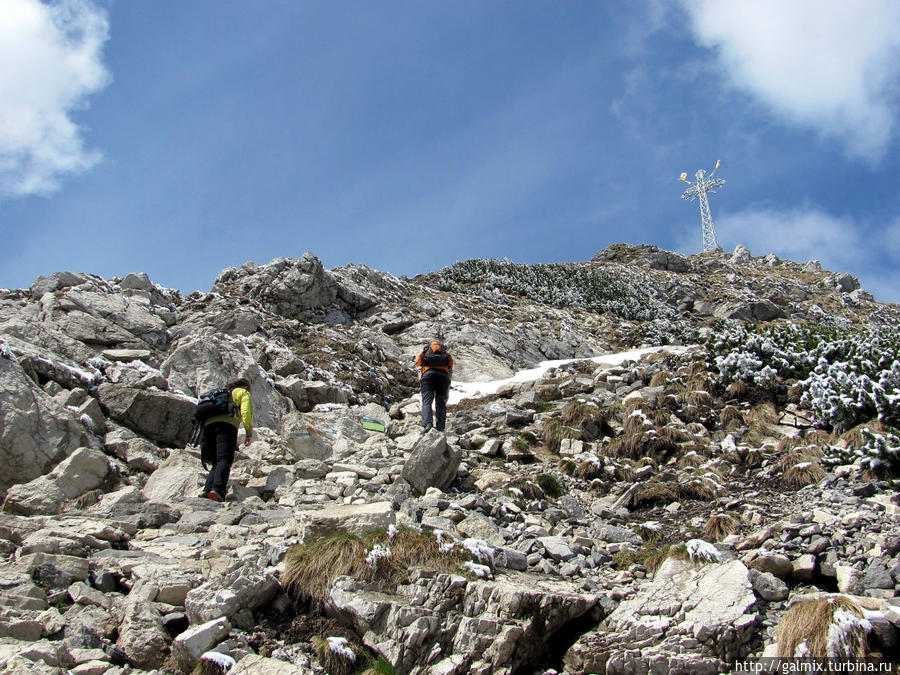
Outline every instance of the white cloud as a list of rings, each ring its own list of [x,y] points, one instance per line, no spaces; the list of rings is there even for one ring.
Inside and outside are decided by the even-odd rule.
[[[71,118],[72,111],[85,107],[87,96],[103,89],[111,79],[102,62],[102,49],[108,35],[108,22],[105,12],[87,0],[57,0],[49,4],[34,0],[1,0],[0,5],[0,192],[9,195],[43,194],[57,189],[60,176],[87,170],[99,160],[98,153],[85,148],[81,131]]]
[[[810,128],[844,142],[849,155],[877,162],[887,151],[895,126],[896,88],[900,67],[900,2],[889,0],[684,0],[697,41],[704,46],[716,49],[721,63],[734,86],[750,93],[790,122]]]
[[[900,302],[900,274],[893,272],[900,261],[900,218],[882,227],[870,227],[850,217],[832,215],[815,206],[807,205],[784,211],[763,208],[749,209],[734,213],[724,213],[716,218],[715,227],[718,241],[727,253],[739,244],[746,246],[754,257],[774,253],[780,258],[801,263],[811,260],[818,260],[826,270],[849,273],[859,278],[863,288],[873,293],[878,301]],[[695,230],[686,228],[681,232],[678,250],[684,253],[697,253],[700,249],[700,228],[698,223]]]

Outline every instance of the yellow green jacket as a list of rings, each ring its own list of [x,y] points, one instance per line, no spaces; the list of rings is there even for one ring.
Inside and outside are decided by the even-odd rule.
[[[231,392],[231,399],[235,412],[235,416],[222,415],[211,417],[205,422],[204,426],[217,422],[227,422],[238,428],[243,423],[245,430],[248,435],[252,433],[253,425],[253,406],[251,397],[249,392],[245,388],[236,387]]]

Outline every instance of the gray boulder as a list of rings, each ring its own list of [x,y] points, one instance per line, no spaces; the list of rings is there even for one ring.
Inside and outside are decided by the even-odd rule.
[[[194,402],[182,396],[160,391],[104,383],[98,389],[98,399],[109,417],[135,432],[152,440],[171,446],[184,446],[189,440],[193,424],[193,417],[196,406]]]
[[[192,624],[200,624],[226,617],[233,623],[247,627],[253,627],[253,623],[247,626],[247,620],[253,618],[241,613],[243,609],[250,612],[269,603],[280,590],[280,584],[273,576],[252,563],[237,564],[221,575],[214,578],[187,593],[185,600],[185,610]]]
[[[60,271],[47,276],[41,276],[37,277],[30,287],[29,291],[33,299],[40,299],[45,293],[52,292],[79,285],[91,281],[91,277],[86,274],[76,273],[69,271]]]
[[[763,600],[770,602],[778,602],[787,599],[790,590],[786,583],[772,574],[767,572],[760,572],[756,570],[750,570],[750,576],[754,592]]]
[[[163,624],[162,617],[153,603],[137,598],[130,598],[125,604],[117,642],[117,646],[125,652],[132,663],[139,668],[149,670],[161,668],[167,656],[170,640]]]
[[[431,429],[420,437],[413,449],[411,455],[404,465],[402,472],[402,476],[412,487],[417,494],[423,494],[430,487],[435,487],[441,490],[446,490],[456,477],[462,454],[460,450],[449,445],[444,435],[435,429]]]
[[[750,262],[751,256],[750,252],[744,245],[737,245],[730,260],[731,264],[746,264]]]
[[[196,496],[201,486],[202,465],[199,459],[184,450],[177,450],[172,452],[168,459],[155,471],[151,474],[142,491],[143,496],[147,501],[168,504],[176,504],[181,502],[185,497]]]
[[[263,266],[247,263],[238,269],[230,268],[222,272],[215,281],[213,291],[226,295],[235,294],[256,300],[266,308],[290,318],[304,318],[311,310],[321,310],[333,306],[355,313],[373,306],[377,302],[359,286],[345,278],[339,280],[334,274],[324,269],[320,260],[313,253],[305,252],[300,259],[278,258]]]
[[[50,475],[68,499],[73,499],[101,486],[110,472],[109,460],[103,452],[90,448],[80,448],[53,469]]]
[[[614,244],[593,256],[592,262],[611,262],[622,263],[679,273],[691,271],[691,265],[688,259],[676,253],[664,250],[652,245],[641,245],[633,246],[626,244]]]
[[[687,562],[669,558],[659,569],[652,583],[640,589],[634,597],[621,603],[605,622],[605,630],[587,633],[570,648],[565,657],[566,669],[571,672],[682,672],[715,674],[728,671],[735,660],[749,653],[757,621],[755,610],[756,601],[751,583],[749,570],[739,560],[696,567]]]
[[[296,513],[298,537],[303,541],[310,541],[337,533],[349,533],[361,536],[374,530],[386,530],[396,523],[396,515],[390,502],[376,502],[367,504],[361,504],[328,506],[319,510],[301,511]]]
[[[198,396],[211,389],[224,386],[237,378],[246,378],[250,383],[250,390],[254,406],[254,426],[275,428],[288,407],[286,401],[269,382],[243,343],[236,339],[221,335],[213,335],[186,339],[180,343],[160,366],[160,370],[167,381],[170,390],[183,392],[189,395]]]
[[[4,490],[16,483],[27,482],[45,473],[54,465],[80,447],[97,446],[97,441],[73,415],[45,393],[29,378],[18,364],[8,359],[0,357],[0,388],[4,392],[0,399],[0,490]]]
[[[142,349],[160,349],[165,347],[168,341],[167,324],[149,302],[120,293],[110,292],[110,288],[98,282],[94,284],[85,284],[70,288],[61,293],[46,293],[40,298],[43,320],[75,339],[89,344],[110,347]]]

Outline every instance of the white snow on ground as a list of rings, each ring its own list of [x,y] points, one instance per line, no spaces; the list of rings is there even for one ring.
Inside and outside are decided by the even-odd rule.
[[[573,359],[553,360],[541,362],[538,366],[517,372],[513,377],[487,382],[452,382],[448,405],[454,405],[467,398],[489,395],[495,393],[503,386],[512,383],[519,383],[533,381],[541,378],[545,372],[553,368],[577,361],[589,360],[595,363],[612,366],[620,364],[628,360],[637,360],[646,354],[661,351],[668,351],[672,353],[682,353],[688,351],[692,347],[676,346],[661,346],[637,349],[619,353],[598,356],[587,359]]]

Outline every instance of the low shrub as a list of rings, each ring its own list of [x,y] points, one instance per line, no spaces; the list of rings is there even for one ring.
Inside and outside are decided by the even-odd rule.
[[[778,639],[777,656],[784,658],[866,658],[869,654],[867,635],[869,624],[860,606],[847,596],[832,596],[813,600],[798,602],[785,613],[777,629]]]

